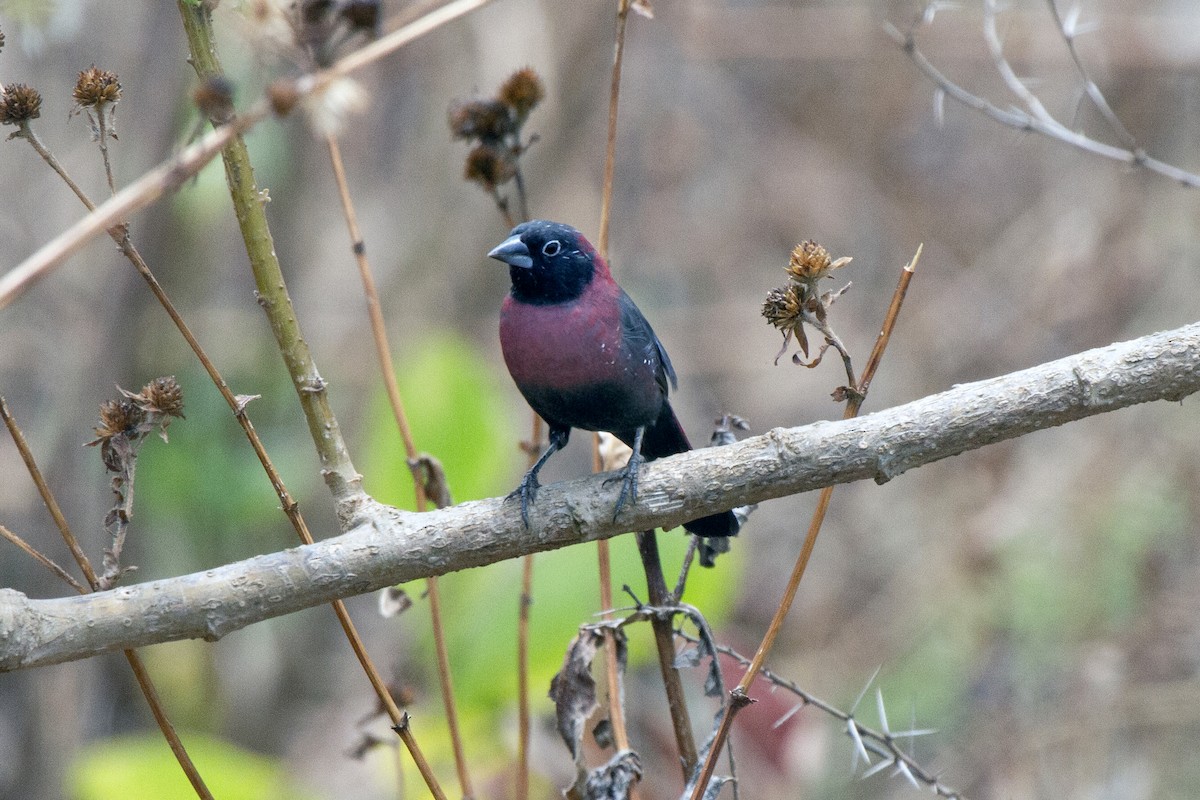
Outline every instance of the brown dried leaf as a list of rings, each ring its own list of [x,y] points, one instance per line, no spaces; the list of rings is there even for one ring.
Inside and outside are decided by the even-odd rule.
[[[583,796],[588,800],[628,800],[634,787],[643,775],[639,755],[631,750],[624,750],[617,753],[605,764],[590,772],[587,777]]]

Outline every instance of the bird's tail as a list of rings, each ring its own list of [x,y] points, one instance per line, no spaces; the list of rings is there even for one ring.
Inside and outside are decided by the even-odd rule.
[[[654,425],[648,428],[644,433],[641,450],[642,454],[647,461],[692,450],[688,439],[669,403],[664,402],[662,410]],[[690,533],[703,537],[722,537],[735,536],[740,526],[731,510],[686,522],[683,527]]]

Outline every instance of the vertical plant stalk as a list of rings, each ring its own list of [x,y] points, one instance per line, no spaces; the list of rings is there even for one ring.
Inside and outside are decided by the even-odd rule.
[[[598,252],[606,261],[608,257],[608,239],[615,167],[615,147],[620,78],[626,26],[630,0],[618,0],[617,25],[610,93],[604,176],[598,237]],[[611,630],[605,629],[605,660],[610,719],[615,744],[618,751],[630,749],[624,717],[623,697],[614,636]],[[601,608],[605,619],[610,619],[613,607],[611,577],[611,563],[608,539],[597,540],[597,550]],[[599,433],[593,436],[593,472],[601,472],[602,464],[599,449]]]
[[[100,581],[91,564],[66,521],[61,509],[43,476],[21,430],[3,398],[0,396],[0,414],[39,493],[92,591],[96,591]],[[203,800],[214,800],[212,795],[169,719],[151,679],[136,651],[127,648],[124,653],[163,736],[197,796]],[[89,591],[68,576],[68,583],[82,595]]]
[[[650,620],[656,644],[660,669],[665,689],[685,785],[698,764],[698,755],[682,682],[675,664],[674,631],[670,617],[651,615]],[[638,549],[646,575],[648,594],[650,605],[661,608],[672,604],[675,600],[668,591],[663,570],[655,530],[649,530],[636,534]]]
[[[519,599],[517,640],[518,724],[517,758],[514,800],[529,800],[529,747],[531,726],[529,680],[529,632],[530,612],[533,600],[532,591],[534,556],[528,555],[522,558],[521,590]],[[536,462],[542,434],[542,419],[536,412],[532,412],[531,437],[527,450],[529,469]]]
[[[609,720],[611,725],[615,747],[618,752],[630,749],[623,705],[623,690],[618,662],[615,635],[611,628],[604,628],[605,646],[606,682],[609,705]],[[597,550],[600,579],[600,602],[604,620],[612,619],[613,602],[611,580],[611,568],[609,544],[607,540],[599,540]]]
[[[111,196],[116,194],[115,184],[112,166],[108,151],[109,125],[115,107],[110,103],[99,105],[96,109],[96,119],[98,135],[98,147],[101,153],[110,195]]]
[[[292,376],[329,488],[338,502],[351,502],[362,495],[361,478],[353,467],[320,378],[300,331],[274,250],[273,241],[257,189],[254,185],[252,167],[244,141],[239,133],[222,152],[230,192],[250,260],[262,307],[267,315],[280,350]],[[434,798],[445,800],[445,794],[413,736],[407,715],[400,711],[365,648],[342,600],[331,603],[347,638],[368,679]],[[201,80],[223,77],[212,34],[211,15],[205,8],[180,0],[178,6],[188,40],[191,62]],[[313,542],[306,526],[300,525],[297,532],[305,543]]]
[[[620,82],[627,20],[630,6],[630,0],[618,0],[617,22],[612,73],[611,79],[605,165],[598,239],[598,251],[607,260],[611,208],[615,170],[615,147],[617,126]]]
[[[261,194],[255,184],[252,162],[243,137],[239,133],[222,150],[227,182],[255,281],[258,300],[266,315],[299,399],[326,482],[338,503],[350,503],[362,498],[361,477],[354,468],[335,416],[330,406],[325,382],[320,375],[299,326],[298,317],[292,304],[276,253]],[[202,82],[224,77],[212,33],[211,14],[203,4],[179,0],[178,5],[189,44],[190,62]]]
[[[326,136],[326,142],[353,251],[363,286],[376,352],[393,415],[404,445],[414,484],[416,510],[420,513],[426,510],[428,502],[421,473],[421,464],[399,390],[380,302],[354,205],[351,197],[338,141],[335,136]],[[426,582],[431,614],[440,686],[459,780],[464,798],[473,798],[474,793],[465,757],[458,717],[449,658],[445,638],[437,579],[430,577]]]
[[[703,800],[721,750],[728,737],[733,719],[741,709],[753,702],[747,692],[762,669],[794,600],[831,500],[833,486],[822,489],[806,537],[783,596],[772,620],[756,652],[739,683],[730,693],[730,703],[722,719],[691,796],[691,800]],[[852,386],[842,419],[857,417],[890,338],[906,293],[922,251],[920,245],[912,260],[903,268],[883,324],[860,380]]]

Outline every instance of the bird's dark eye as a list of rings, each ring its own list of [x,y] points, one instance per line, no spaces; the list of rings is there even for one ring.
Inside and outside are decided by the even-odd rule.
[[[542,250],[542,254],[547,257],[553,257],[559,254],[562,248],[561,243],[557,240],[551,240],[543,245]]]

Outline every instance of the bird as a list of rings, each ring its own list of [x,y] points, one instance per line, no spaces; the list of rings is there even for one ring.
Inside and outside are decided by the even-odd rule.
[[[544,419],[548,427],[548,445],[511,495],[519,497],[523,522],[528,527],[528,506],[536,501],[539,471],[552,455],[566,446],[572,429],[610,432],[632,449],[614,512],[615,521],[626,501],[636,502],[638,473],[641,463],[693,449],[668,400],[668,388],[677,388],[677,378],[667,352],[642,312],[613,278],[605,259],[577,229],[562,223],[538,219],[517,225],[506,239],[487,254],[509,266],[511,288],[501,307],[499,333],[503,358],[516,385],[534,411]],[[739,524],[732,512],[727,511],[685,522],[684,529],[703,538],[736,536]]]

